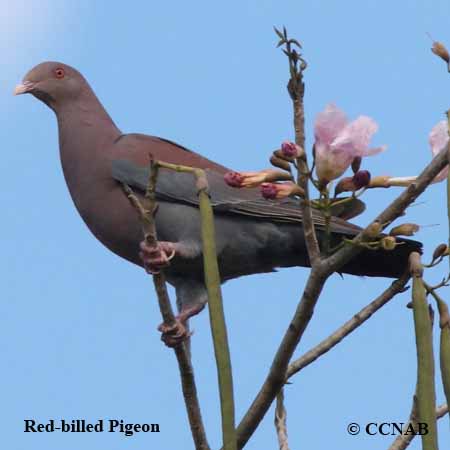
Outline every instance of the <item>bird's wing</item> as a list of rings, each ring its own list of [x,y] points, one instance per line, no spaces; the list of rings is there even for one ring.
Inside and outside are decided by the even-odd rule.
[[[148,135],[136,133],[121,134],[114,142],[114,153],[143,166],[147,164],[151,155],[153,159],[178,164],[205,169],[209,168],[219,173],[226,173],[229,169],[215,162],[210,160],[195,152],[181,145],[166,139]]]
[[[228,186],[224,181],[223,175],[207,168],[205,172],[208,180],[211,203],[216,213],[244,215],[276,222],[302,223],[302,217],[298,200],[290,198],[279,200],[266,200],[262,198],[259,189],[250,188],[238,189]],[[160,168],[157,181],[156,190],[157,198],[165,201],[183,203],[195,206],[199,205],[194,176],[189,173],[182,173]],[[114,179],[137,189],[141,192],[145,192],[148,182],[150,168],[138,166],[127,160],[120,159],[112,161],[112,175]],[[334,232],[355,235],[362,229],[340,218],[332,217],[331,222],[331,227]],[[324,217],[318,210],[312,210],[314,222],[318,228],[324,228],[325,222]]]

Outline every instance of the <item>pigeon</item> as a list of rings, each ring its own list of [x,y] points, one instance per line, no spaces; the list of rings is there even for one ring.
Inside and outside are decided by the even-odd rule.
[[[167,281],[175,287],[179,312],[177,320],[181,327],[191,317],[201,311],[207,302],[207,294],[204,282],[199,207],[193,175],[160,169],[156,190],[158,209],[155,217],[158,245],[151,248],[144,242],[141,224],[138,215],[123,191],[123,182],[131,186],[139,197],[143,198],[148,178],[149,155],[158,160],[205,169],[215,218],[217,255],[222,282],[245,275],[273,272],[279,267],[309,266],[302,225],[302,216],[297,199],[263,200],[258,189],[235,189],[224,183],[224,175],[229,169],[167,139],[136,133],[124,134],[115,124],[84,77],[74,68],[59,62],[43,62],[29,71],[15,90],[15,94],[29,93],[44,103],[55,112],[58,125],[60,156],[65,180],[76,208],[93,235],[110,250],[121,257],[144,268],[151,273],[164,269]],[[392,251],[365,250],[342,268],[342,273],[380,277],[397,277],[402,274],[412,251],[420,251],[421,243],[406,239]],[[362,228],[334,216],[331,220],[331,240],[336,244],[359,233]],[[312,210],[319,243],[324,237],[324,219],[320,211]]]

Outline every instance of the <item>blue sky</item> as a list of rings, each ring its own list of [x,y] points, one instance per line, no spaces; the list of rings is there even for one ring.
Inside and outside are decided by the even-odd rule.
[[[31,96],[12,97],[13,87],[33,65],[45,60],[59,60],[78,68],[86,77],[123,132],[142,132],[172,139],[230,167],[241,170],[266,168],[268,155],[283,139],[292,138],[291,107],[285,88],[287,74],[285,57],[276,48],[272,25],[286,25],[290,33],[302,42],[309,67],[306,73],[307,142],[311,144],[313,116],[332,100],[353,117],[363,113],[374,117],[381,127],[373,143],[389,145],[388,151],[364,162],[372,174],[415,175],[431,159],[426,136],[450,105],[450,80],[443,63],[431,54],[428,33],[450,45],[448,1],[313,1],[143,2],[0,0],[0,51],[3,61],[0,77],[0,112],[3,178],[0,200],[3,213],[1,267],[3,277],[1,303],[3,358],[0,427],[4,447],[12,450],[35,449],[193,449],[185,413],[174,355],[161,344],[156,329],[160,319],[150,277],[108,251],[94,239],[74,209],[63,179],[59,161],[56,123],[52,112]],[[415,353],[412,316],[405,306],[410,296],[402,294],[325,357],[303,371],[285,390],[291,448],[321,449],[330,446],[350,450],[387,448],[393,437],[347,435],[346,427],[349,422],[404,421],[408,416],[415,379]],[[294,311],[308,270],[295,268],[272,274],[244,278],[227,283],[223,289],[233,363],[238,420],[242,417],[265,376],[282,335]],[[389,285],[390,280],[332,276],[327,285],[313,319],[296,354],[301,354],[333,331]],[[193,353],[201,404],[212,449],[220,445],[220,421],[216,377],[207,311],[194,320]],[[45,421],[52,418],[119,419],[134,423],[159,422],[160,434],[140,434],[127,438],[119,434],[23,434],[23,419]],[[424,242],[428,258],[437,244],[447,240],[444,184],[430,187],[421,205],[410,209],[407,219],[424,226],[418,237]],[[252,449],[277,448],[272,409],[247,448]],[[400,191],[389,190],[367,194],[368,211],[355,222],[365,224]],[[448,418],[439,424],[441,449],[450,446]],[[444,265],[427,276],[432,284],[445,275]],[[443,392],[438,388],[438,403],[443,401]],[[418,439],[410,448],[420,448]]]

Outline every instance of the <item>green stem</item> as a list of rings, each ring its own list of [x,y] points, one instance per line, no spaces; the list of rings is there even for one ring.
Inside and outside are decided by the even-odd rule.
[[[450,404],[450,324],[448,320],[445,326],[441,328],[440,341],[440,361],[441,373],[447,404]],[[447,310],[447,316],[448,314],[448,308]]]
[[[193,173],[196,177],[201,219],[201,228],[203,252],[204,272],[205,282],[208,294],[208,304],[218,376],[222,419],[223,450],[237,450],[237,445],[235,423],[233,386],[231,362],[221,291],[221,283],[216,250],[215,238],[214,217],[208,192],[208,183],[204,170],[157,161],[158,166],[177,171]]]
[[[328,189],[326,189],[324,193],[325,206],[324,211],[324,216],[325,224],[324,251],[325,257],[328,257],[330,253],[331,241],[331,219],[330,202]]]
[[[424,283],[422,277],[422,268],[420,265],[420,255],[414,252],[412,252],[410,259],[412,270],[413,286],[412,291],[414,320],[416,340],[418,372],[417,379],[417,405],[419,418],[420,422],[427,424],[428,429],[428,433],[422,435],[422,444],[424,450],[438,450],[437,438],[436,403],[434,372],[434,364],[432,338],[432,328]]]
[[[440,361],[441,375],[443,383],[444,391],[448,405],[450,402],[450,316],[448,307],[445,301],[438,295],[436,291],[425,283],[426,290],[432,295],[436,302],[439,313],[440,321],[439,320],[441,330],[440,337]]]
[[[209,307],[211,328],[213,336],[215,354],[219,381],[222,418],[223,441],[225,450],[236,450],[237,446],[235,425],[234,408],[233,385],[230,352],[229,351],[226,326],[220,284],[220,279],[215,242],[214,217],[209,197],[206,190],[200,190],[199,196],[202,226],[202,235],[205,281],[208,293],[208,303]]]

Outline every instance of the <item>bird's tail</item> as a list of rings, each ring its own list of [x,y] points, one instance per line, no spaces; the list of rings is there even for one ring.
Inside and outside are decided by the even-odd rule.
[[[341,272],[355,275],[379,277],[383,277],[396,278],[401,276],[407,268],[409,256],[414,251],[422,253],[422,244],[417,241],[406,239],[396,239],[401,244],[397,246],[391,251],[381,250],[372,250],[366,249],[344,266]]]

